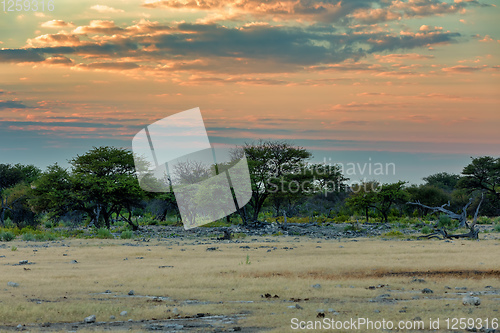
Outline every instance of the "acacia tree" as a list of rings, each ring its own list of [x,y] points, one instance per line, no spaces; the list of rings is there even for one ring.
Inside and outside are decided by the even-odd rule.
[[[241,157],[241,152],[244,151],[248,162],[249,170],[252,186],[252,196],[248,204],[238,210],[238,212],[246,225],[249,220],[256,221],[265,201],[269,198],[271,194],[279,192],[280,188],[276,189],[276,185],[285,177],[291,174],[295,173],[303,167],[305,161],[313,155],[304,148],[292,146],[290,143],[283,141],[261,141],[254,143],[248,143],[234,152],[233,160]]]
[[[348,200],[351,206],[364,211],[368,222],[368,211],[370,207],[376,210],[382,215],[384,222],[388,222],[388,218],[391,207],[396,203],[404,201],[408,194],[403,189],[406,182],[400,181],[396,183],[386,184],[381,185],[377,182],[366,182],[355,187],[352,195]]]
[[[18,216],[23,216],[24,213],[28,213],[27,202],[29,191],[27,188],[29,184],[35,180],[40,175],[41,171],[40,169],[32,165],[24,165],[18,164],[14,165],[6,164],[0,164],[0,225],[4,225],[5,214],[7,211],[14,213]]]
[[[91,216],[97,226],[100,227],[104,224],[108,229],[110,226],[110,219],[113,213],[120,214],[123,209],[127,209],[130,218],[132,207],[139,204],[144,195],[135,176],[135,171],[133,155],[130,151],[120,148],[106,147],[95,147],[91,150],[83,155],[79,155],[71,160],[70,163],[73,167],[71,179],[77,202],[79,208]],[[138,227],[129,219],[127,219],[128,223],[135,229]]]
[[[372,208],[376,201],[376,194],[375,190],[379,187],[379,183],[375,181],[371,181],[358,184],[356,184],[351,187],[351,194],[346,201],[347,205],[351,207],[355,210],[358,210],[363,212],[365,216],[366,222],[369,222],[369,212],[370,208]]]

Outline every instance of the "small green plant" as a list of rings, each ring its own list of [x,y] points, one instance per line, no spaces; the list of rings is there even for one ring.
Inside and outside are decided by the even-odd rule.
[[[13,245],[11,248],[11,251],[17,251],[17,246]]]
[[[241,261],[240,265],[247,264],[245,265],[250,265],[251,263],[249,258],[249,254],[247,254],[246,259],[244,263],[242,262]]]
[[[123,239],[129,239],[133,238],[134,234],[133,231],[129,230],[125,230],[123,231],[122,232],[120,238]]]
[[[496,232],[500,232],[500,223],[498,224],[496,224],[494,228],[494,229]]]
[[[272,236],[283,236],[283,233],[280,231],[277,232],[272,234]]]
[[[97,230],[97,235],[96,237],[100,239],[111,239],[115,237],[111,234],[111,233],[109,229],[105,228],[101,228]]]
[[[51,221],[48,221],[44,222],[44,226],[46,229],[50,229],[54,226],[53,225]]]
[[[390,231],[383,234],[382,236],[385,237],[400,237],[405,235],[400,231],[398,230],[390,230]]]
[[[349,232],[347,231],[356,232],[360,232],[365,231],[360,227],[355,222],[344,227],[344,232]]]
[[[10,218],[11,217],[7,217],[4,222],[4,227],[7,228],[13,228],[14,226],[14,224]]]
[[[430,234],[432,230],[431,229],[430,227],[426,226],[424,226],[421,231],[423,235],[424,234]]]
[[[12,241],[16,237],[14,233],[9,231],[2,231],[0,234],[0,240],[7,242]]]

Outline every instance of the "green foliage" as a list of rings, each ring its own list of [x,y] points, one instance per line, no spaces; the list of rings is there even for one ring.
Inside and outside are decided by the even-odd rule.
[[[247,254],[245,262],[240,262],[240,265],[247,264],[245,265],[250,265],[251,263],[249,258],[249,254]]]
[[[428,226],[424,226],[421,231],[424,234],[430,234],[432,231],[432,229]]]
[[[438,226],[441,227],[452,228],[456,228],[458,225],[458,221],[451,219],[448,215],[444,214],[441,214],[438,219]]]
[[[135,236],[134,235],[133,231],[129,230],[125,230],[124,232],[123,230],[120,236],[121,239],[131,239]]]
[[[262,141],[244,145],[240,150],[235,152],[235,159],[241,157],[244,152],[248,162],[249,169],[252,187],[252,198],[246,207],[246,211],[240,210],[239,212],[242,217],[243,221],[257,220],[259,214],[265,201],[269,198],[276,200],[275,204],[281,205],[284,201],[290,200],[294,201],[295,194],[288,190],[284,191],[281,187],[281,182],[291,182],[293,177],[302,177],[300,170],[303,170],[305,161],[313,155],[302,147],[295,147],[284,141]]]
[[[426,181],[426,185],[430,186],[449,192],[453,191],[457,185],[460,179],[460,175],[452,174],[445,172],[440,173],[434,174],[423,178],[424,181]]]
[[[16,237],[14,233],[10,231],[1,231],[0,234],[0,240],[7,242],[12,241]]]
[[[99,228],[97,231],[97,233],[96,237],[100,239],[113,239],[114,237],[111,233],[109,229],[105,228]]]
[[[11,248],[11,251],[17,251],[18,247],[17,249],[17,246],[13,245]]]
[[[390,231],[383,234],[381,235],[384,237],[401,237],[406,235],[399,230],[392,229],[394,230],[390,230]]]
[[[478,216],[477,223],[480,224],[488,224],[492,223],[492,219],[488,218],[490,217],[484,216],[480,216],[479,218]]]
[[[357,223],[353,223],[344,227],[344,232],[350,231],[353,232],[363,232],[364,230],[364,229],[360,227]]]
[[[34,241],[35,239],[35,235],[33,233],[29,232],[30,233],[25,233],[22,235],[22,239],[25,241]]]
[[[496,224],[494,227],[494,229],[496,232],[500,232],[500,224]]]

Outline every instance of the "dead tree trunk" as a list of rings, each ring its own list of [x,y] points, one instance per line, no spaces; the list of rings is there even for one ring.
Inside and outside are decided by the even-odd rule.
[[[467,227],[469,230],[469,232],[462,234],[449,234],[444,227],[438,229],[434,232],[430,234],[418,237],[418,239],[425,238],[452,239],[465,238],[478,239],[479,230],[475,227],[477,223],[477,219],[480,208],[484,198],[484,193],[482,193],[481,200],[478,205],[475,212],[473,222],[469,225],[467,222],[467,209],[471,204],[474,198],[470,198],[469,202],[463,207],[461,215],[444,208],[445,206],[449,206],[451,204],[449,202],[439,207],[432,207],[424,205],[419,202],[408,202],[407,204],[415,205],[423,207],[431,210],[434,212],[438,211],[446,214],[452,219],[458,220],[460,223],[459,227]]]

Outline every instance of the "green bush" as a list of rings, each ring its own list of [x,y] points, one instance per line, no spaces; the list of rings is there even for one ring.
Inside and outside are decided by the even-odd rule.
[[[477,223],[480,224],[489,224],[493,222],[489,217],[485,216],[480,216],[479,218],[478,216]]]
[[[127,230],[123,231],[122,232],[120,238],[123,239],[129,239],[133,238],[134,234],[133,231]]]
[[[25,241],[34,241],[35,239],[35,235],[31,233],[26,233],[22,235],[22,239]]]
[[[12,241],[16,237],[14,233],[9,231],[2,231],[0,234],[0,240],[7,242]]]
[[[402,231],[396,230],[392,230],[388,232],[387,232],[381,235],[384,237],[399,237],[404,236],[404,233],[400,232]]]
[[[426,226],[424,226],[421,231],[423,235],[424,234],[430,234],[432,231],[430,227]]]
[[[452,220],[448,215],[442,214],[439,217],[438,222],[438,226],[441,227],[455,227],[455,229],[458,225],[458,221]]]
[[[344,232],[350,231],[355,232],[361,232],[365,230],[363,229],[354,223],[353,223],[344,227]]]
[[[44,226],[46,229],[50,229],[54,226],[53,225],[51,221],[48,221],[44,222]]]
[[[500,224],[496,224],[494,228],[494,229],[496,232],[500,232]]]
[[[102,239],[111,239],[115,237],[111,234],[111,232],[107,228],[101,228],[97,230],[97,238]]]

